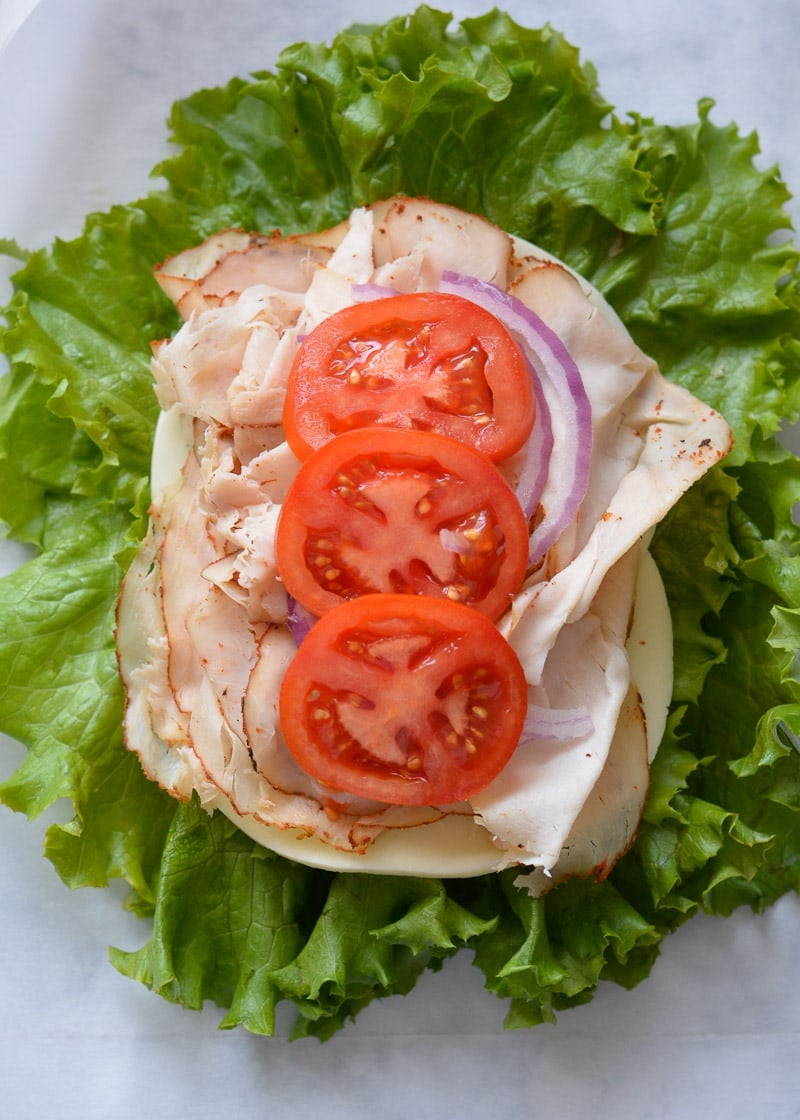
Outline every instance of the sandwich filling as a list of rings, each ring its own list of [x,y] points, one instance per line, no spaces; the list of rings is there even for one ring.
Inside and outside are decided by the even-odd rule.
[[[680,496],[731,449],[730,428],[716,412],[662,376],[597,292],[563,264],[478,217],[426,200],[394,199],[358,209],[332,231],[284,238],[227,231],[161,265],[155,275],[186,321],[173,338],[154,345],[153,375],[162,413],[154,444],[150,529],[122,585],[116,643],[126,693],[125,736],[149,776],[174,796],[222,810],[258,841],[296,860],[330,868],[436,876],[473,875],[518,864],[521,882],[536,894],[568,875],[605,875],[633,841],[671,694],[671,625],[660,577],[646,548],[650,533]],[[332,679],[333,649],[345,634],[372,659]],[[363,448],[326,480],[319,468],[352,443]],[[423,536],[418,526],[445,494],[448,512]],[[446,359],[430,359],[443,332],[451,348]],[[492,496],[470,474],[474,458]],[[398,369],[415,384],[397,390]],[[439,665],[426,700],[421,686]],[[471,644],[461,649],[461,621]]]

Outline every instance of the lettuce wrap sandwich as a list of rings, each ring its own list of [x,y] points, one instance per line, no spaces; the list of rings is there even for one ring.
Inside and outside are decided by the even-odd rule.
[[[774,438],[782,419],[797,414],[797,302],[794,249],[771,236],[786,227],[784,187],[775,175],[754,169],[752,142],[711,124],[707,104],[691,128],[663,128],[647,120],[610,121],[592,72],[554,31],[521,29],[497,11],[451,29],[447,15],[422,7],[411,17],[342,33],[329,47],[301,44],[282,53],[276,71],[191,97],[173,109],[172,130],[181,152],[158,169],[168,185],[136,203],[89,218],[83,238],[31,256],[17,276],[3,341],[11,370],[4,384],[2,516],[13,535],[36,546],[38,555],[3,582],[3,728],[30,746],[28,760],[2,788],[5,802],[34,816],[61,795],[73,798],[76,820],[49,833],[48,853],[67,883],[99,885],[120,877],[131,885],[131,906],[153,921],[152,937],[137,953],[113,953],[117,968],[190,1007],[211,999],[227,1009],[223,1024],[269,1034],[277,1002],[291,999],[299,1009],[298,1032],[327,1036],[371,998],[408,990],[419,974],[462,947],[472,951],[490,989],[509,1001],[509,1025],[531,1025],[587,998],[602,977],[631,987],[648,973],[662,938],[698,908],[727,913],[741,903],[761,907],[797,885],[797,713],[794,656],[797,463]],[[604,878],[573,876],[550,891],[520,889],[518,866],[462,877],[353,872],[309,867],[256,843],[222,812],[210,816],[197,795],[178,802],[146,777],[123,741],[123,692],[116,663],[115,614],[119,588],[146,532],[157,402],[151,386],[149,344],[177,334],[180,320],[153,280],[153,266],[228,228],[292,235],[333,228],[356,210],[400,194],[458,208],[554,255],[603,293],[639,350],[654,360],[664,376],[723,417],[734,433],[732,449],[660,520],[650,545],[670,606],[674,646],[672,698],[634,845]],[[229,919],[244,909],[253,919],[243,927]]]

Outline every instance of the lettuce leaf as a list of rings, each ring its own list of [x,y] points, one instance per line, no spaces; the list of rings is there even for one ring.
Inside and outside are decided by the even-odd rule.
[[[424,7],[383,25],[350,27],[329,43],[287,47],[274,69],[193,95],[173,107],[170,125],[177,152],[154,170],[167,184],[140,200],[88,218],[81,237],[29,255],[7,240],[0,249],[22,261],[1,339],[10,370],[0,383],[0,517],[12,535],[32,546],[32,559],[0,583],[0,727],[29,746],[27,760],[0,788],[7,806],[34,816],[60,797],[72,799],[74,820],[49,828],[46,853],[70,886],[128,882],[131,908],[151,922],[151,933],[137,952],[111,951],[114,966],[169,999],[197,1009],[210,1000],[225,1009],[220,1024],[270,1035],[282,1000],[298,1008],[297,1033],[327,1038],[372,999],[409,991],[421,973],[468,946],[490,990],[507,1002],[509,1027],[533,1026],[589,999],[602,979],[631,987],[648,975],[663,937],[699,909],[727,914],[740,904],[760,909],[800,884],[800,536],[792,516],[800,465],[775,439],[782,421],[800,412],[800,314],[796,251],[785,237],[787,191],[777,171],[755,168],[756,139],[714,124],[706,101],[692,124],[665,127],[645,119],[618,120],[599,92],[595,72],[554,29],[523,29],[498,10],[453,26],[447,13]],[[463,882],[333,874],[294,865],[257,846],[224,819],[172,801],[146,779],[123,746],[113,627],[118,584],[146,521],[148,457],[156,408],[148,366],[148,342],[176,329],[175,313],[152,280],[152,264],[227,225],[287,233],[332,225],[353,207],[394,193],[423,194],[476,212],[560,255],[605,292],[638,340],[670,376],[722,410],[735,430],[736,450],[680,503],[659,529],[654,545],[675,620],[676,678],[673,707],[636,844],[604,882],[571,881],[537,901],[515,888],[513,871]]]

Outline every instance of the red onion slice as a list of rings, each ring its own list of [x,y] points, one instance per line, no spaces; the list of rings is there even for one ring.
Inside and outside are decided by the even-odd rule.
[[[568,709],[551,709],[531,704],[528,709],[520,740],[520,745],[536,740],[553,739],[564,742],[586,737],[593,733],[594,725],[588,709],[584,707]]]
[[[371,302],[386,298],[390,298],[401,294],[399,290],[389,286],[372,283],[359,283],[352,285],[352,291],[355,298],[355,302]]]
[[[289,609],[287,619],[287,626],[298,648],[313,625],[317,621],[316,617],[291,596],[287,596]]]
[[[439,537],[440,543],[443,549],[461,555],[468,555],[475,546],[460,532],[445,528],[439,529]]]
[[[517,480],[516,491],[520,503],[527,518],[532,518],[540,504],[549,473],[549,467],[553,449],[553,434],[548,401],[540,383],[529,361],[528,368],[533,382],[536,402],[536,418],[535,423],[524,449],[524,460]]]
[[[592,421],[591,406],[578,368],[559,336],[534,312],[510,293],[482,280],[448,271],[443,274],[439,290],[468,298],[497,317],[522,346],[535,376],[537,403],[546,402],[551,437],[539,429],[538,417],[532,436],[534,443],[528,456],[528,475],[522,497],[529,503],[536,493],[540,475],[534,462],[537,456],[546,453],[548,438],[552,439],[546,478],[537,499],[543,507],[544,515],[530,537],[529,562],[534,565],[541,559],[575,517],[587,491],[592,444]]]

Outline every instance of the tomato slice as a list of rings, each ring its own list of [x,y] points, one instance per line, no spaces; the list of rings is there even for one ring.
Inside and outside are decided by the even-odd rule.
[[[535,417],[535,396],[526,360],[506,328],[489,312],[461,296],[424,291],[352,305],[328,317],[307,336],[300,347],[290,374],[282,423],[291,449],[302,459],[330,439],[349,430],[376,425],[436,431],[472,445],[494,460],[504,459],[520,448],[530,433]]]
[[[466,800],[494,779],[512,755],[521,734],[527,707],[527,686],[517,655],[490,621],[471,608],[444,600],[380,593],[345,602],[329,612],[313,626],[287,669],[280,695],[280,720],[289,750],[305,770],[330,787],[383,802],[416,805],[442,805]]]
[[[344,600],[371,593],[398,593],[437,596],[468,604],[493,619],[506,609],[525,575],[528,551],[528,524],[518,500],[493,463],[476,450],[449,438],[427,432],[372,428],[349,432],[323,445],[301,467],[288,492],[277,526],[276,549],[278,569],[288,592],[314,615],[320,615]]]

